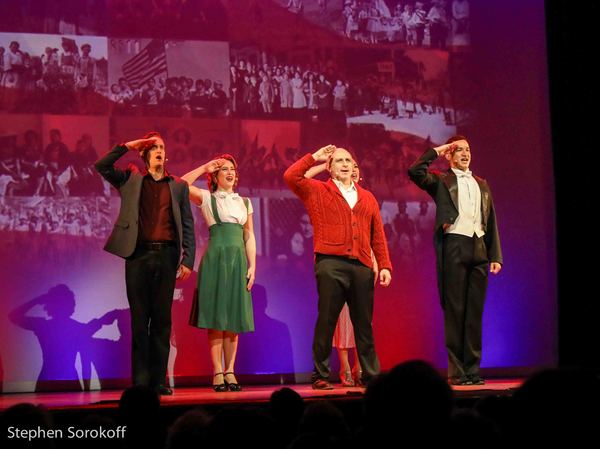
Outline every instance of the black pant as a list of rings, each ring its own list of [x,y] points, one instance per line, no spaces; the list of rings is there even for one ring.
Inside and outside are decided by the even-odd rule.
[[[171,312],[179,255],[178,247],[174,244],[155,249],[147,249],[138,245],[133,255],[126,260],[126,284],[131,316],[132,338],[132,380],[134,385],[141,385],[156,387],[164,383],[167,368],[170,346],[171,320]]]
[[[350,316],[353,326],[358,356],[363,372],[363,380],[367,381],[379,372],[380,366],[375,350],[372,326],[374,287],[374,274],[372,270],[358,261],[343,257],[318,254],[316,257],[315,272],[319,297],[318,308],[318,317],[315,327],[313,343],[313,359],[314,363],[313,380],[328,379],[330,373],[329,360],[332,349],[332,340],[338,318],[344,303],[348,303]]]
[[[416,38],[416,44],[417,46],[421,46],[424,38],[425,25],[420,25],[415,28]]]
[[[446,49],[446,43],[448,31],[446,25],[438,23],[432,23],[430,26],[430,46],[433,48],[438,48],[444,50]]]
[[[489,264],[486,247],[483,238],[471,237],[455,234],[445,234],[443,245],[443,299],[445,330],[445,339],[448,356],[448,377],[455,377],[479,375],[482,344],[482,324],[483,310],[487,286],[488,268]]]

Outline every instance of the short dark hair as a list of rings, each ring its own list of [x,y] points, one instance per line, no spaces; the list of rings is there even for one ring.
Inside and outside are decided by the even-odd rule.
[[[461,140],[467,140],[467,138],[465,136],[457,134],[449,138],[445,143],[448,144]]]
[[[160,140],[164,140],[160,134],[160,133],[156,131],[152,131],[143,136],[144,139],[148,139],[152,137],[156,137],[162,139]]]

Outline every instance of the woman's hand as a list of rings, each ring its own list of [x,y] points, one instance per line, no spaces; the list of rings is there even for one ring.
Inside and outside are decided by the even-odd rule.
[[[208,162],[204,165],[205,172],[208,173],[214,173],[214,172],[219,170],[221,166],[223,166],[226,160],[221,158],[222,159],[215,159]]]
[[[246,277],[247,279],[247,290],[250,291],[254,283],[255,279],[255,267],[249,267],[247,273]]]

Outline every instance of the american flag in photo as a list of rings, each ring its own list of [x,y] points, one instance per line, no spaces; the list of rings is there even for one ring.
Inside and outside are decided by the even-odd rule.
[[[153,39],[136,55],[123,64],[122,69],[124,76],[127,80],[132,88],[138,88],[146,84],[148,80],[168,71],[165,47],[165,41]]]

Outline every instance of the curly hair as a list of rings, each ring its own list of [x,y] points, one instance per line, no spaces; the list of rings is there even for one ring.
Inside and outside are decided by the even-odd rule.
[[[217,180],[218,170],[214,172],[207,174],[207,179],[208,189],[210,192],[214,192],[217,190],[218,186]],[[237,170],[238,165],[235,159],[231,154],[226,153],[214,158],[217,159],[224,159],[230,161],[233,165],[236,171],[236,175],[235,180],[234,187],[237,187],[239,180],[239,174]]]

